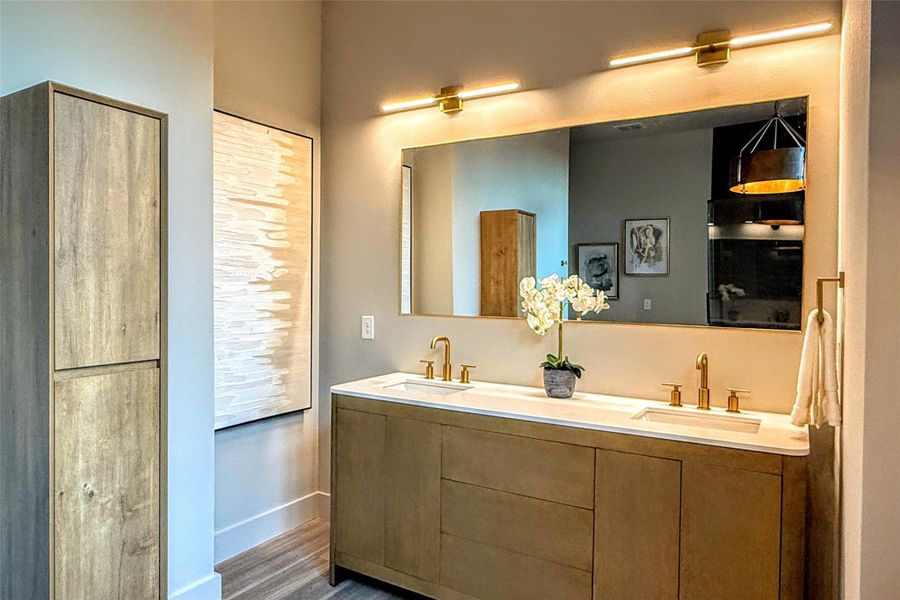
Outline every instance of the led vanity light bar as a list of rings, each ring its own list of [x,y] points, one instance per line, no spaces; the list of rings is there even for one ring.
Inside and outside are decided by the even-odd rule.
[[[383,112],[394,112],[408,110],[437,105],[443,113],[453,113],[461,111],[463,107],[463,100],[512,92],[518,90],[521,85],[517,82],[511,82],[502,84],[468,90],[455,86],[445,87],[441,89],[440,93],[434,96],[393,103],[383,104],[381,108]]]
[[[609,67],[621,67],[664,60],[696,54],[698,66],[710,66],[728,62],[731,49],[760,45],[824,34],[833,29],[833,23],[829,21],[791,27],[761,33],[732,37],[728,30],[706,32],[699,35],[696,44],[631,56],[614,58],[609,61]]]

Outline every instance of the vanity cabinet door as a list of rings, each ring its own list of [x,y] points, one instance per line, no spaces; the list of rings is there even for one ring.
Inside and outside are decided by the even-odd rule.
[[[336,409],[335,414],[335,490],[334,540],[336,553],[344,553],[379,565],[384,564],[385,548],[385,484],[386,416],[344,409]]]
[[[602,450],[596,450],[596,479],[594,539],[594,600],[675,600],[678,596],[680,495],[681,491],[681,461]]]
[[[730,598],[750,600],[775,600],[779,598],[779,580],[781,540],[781,477],[777,475],[746,471],[720,466],[685,462],[683,466],[682,484],[681,557],[681,584],[680,599],[685,600],[707,600],[717,598]]]
[[[385,535],[385,566],[431,582],[437,582],[439,571],[441,479],[441,425],[397,417],[387,417]]]

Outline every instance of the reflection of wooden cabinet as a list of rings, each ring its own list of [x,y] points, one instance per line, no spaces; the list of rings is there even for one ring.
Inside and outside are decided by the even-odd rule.
[[[347,568],[435,598],[619,600],[703,600],[723,598],[799,600],[803,597],[805,459],[500,418],[337,395],[334,399],[332,580]]]
[[[509,210],[485,211],[480,213],[480,315],[485,316],[500,316],[515,317],[521,314],[518,285],[523,278],[536,275],[536,216],[532,213],[514,209]]]
[[[165,412],[165,311],[164,242],[166,115],[47,82],[2,98],[2,198],[0,220],[0,377],[0,506],[0,570],[3,574],[0,597],[40,600],[154,600],[166,596],[165,567],[163,416]]]

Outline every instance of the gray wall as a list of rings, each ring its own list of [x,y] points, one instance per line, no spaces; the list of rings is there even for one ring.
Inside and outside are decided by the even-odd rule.
[[[312,137],[314,141],[314,226],[318,224],[320,145],[321,8],[320,2],[216,2],[214,6],[215,42],[214,99],[216,108],[250,119]],[[215,436],[215,561],[219,562],[285,531],[317,515],[321,497],[317,492],[317,406],[314,401],[313,409],[219,431]],[[312,386],[316,390],[318,370],[318,326],[314,321],[313,331]],[[314,289],[318,291],[318,234],[314,231]],[[314,319],[318,314],[318,301],[313,305]]]
[[[900,123],[897,119],[900,102],[900,3],[872,2],[871,67],[871,92],[869,135],[868,274],[866,321],[866,378],[864,451],[864,487],[862,534],[863,543],[861,598],[884,598],[900,596],[900,579],[892,553],[896,556],[897,541],[900,536],[900,446],[897,433],[900,429],[900,413],[897,409],[896,370],[900,363],[900,323],[896,311],[900,294],[900,269],[892,258],[900,257],[900,241],[896,229],[900,216],[897,190],[900,183],[896,157],[900,156]]]
[[[536,214],[536,276],[542,277],[555,273],[565,275],[561,262],[566,259],[568,214],[568,172],[569,130],[554,130],[539,133],[503,138],[479,140],[454,145],[453,236],[454,315],[480,315],[480,213],[484,211],[516,208]]]
[[[171,3],[139,2],[5,2],[0,3],[0,91],[5,94],[49,79],[169,113],[169,281],[168,578],[169,593],[184,599],[208,600],[219,597],[219,578],[213,571],[213,506],[214,502],[212,250],[212,145],[211,132],[213,39],[212,4],[197,2]]]
[[[584,317],[610,321],[693,324],[706,324],[707,257],[708,251],[707,203],[710,195],[712,144],[712,130],[707,129],[616,140],[593,140],[573,142],[570,153],[570,204],[569,237],[572,272],[577,272],[576,243],[619,242],[619,299],[609,302],[610,310]],[[624,257],[628,240],[623,237],[624,219],[668,217],[670,221],[670,271],[668,276],[630,276],[624,274]],[[651,299],[651,310],[643,310],[643,299]]]
[[[900,445],[897,433],[900,428],[900,412],[897,405],[896,374],[900,360],[900,322],[895,315],[900,294],[900,273],[895,260],[900,254],[900,238],[895,234],[900,212],[897,190],[900,181],[896,160],[900,152],[900,121],[896,118],[900,97],[900,3],[858,1],[845,3],[842,106],[843,113],[841,159],[842,242],[841,259],[847,280],[845,292],[845,374],[841,442],[843,465],[843,596],[846,600],[900,598],[900,574],[896,567],[897,541],[900,536]]]

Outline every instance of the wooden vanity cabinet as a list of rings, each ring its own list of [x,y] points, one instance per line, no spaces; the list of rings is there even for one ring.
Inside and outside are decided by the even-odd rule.
[[[348,562],[365,572],[367,568],[382,567],[418,580],[436,582],[439,572],[441,468],[441,430],[438,424],[355,410],[336,409],[333,414],[333,465],[340,464],[345,466],[333,470],[333,514],[341,517],[332,519],[332,562]]]
[[[165,533],[166,281],[165,273],[166,115],[50,82],[4,96],[0,102],[2,145],[0,185],[0,409],[0,597],[4,600],[158,600],[166,595]]]
[[[740,598],[750,600],[796,600],[803,599],[805,495],[805,459],[618,434],[337,395],[333,396],[332,463],[332,582],[347,568],[435,598],[494,600],[615,600]]]

